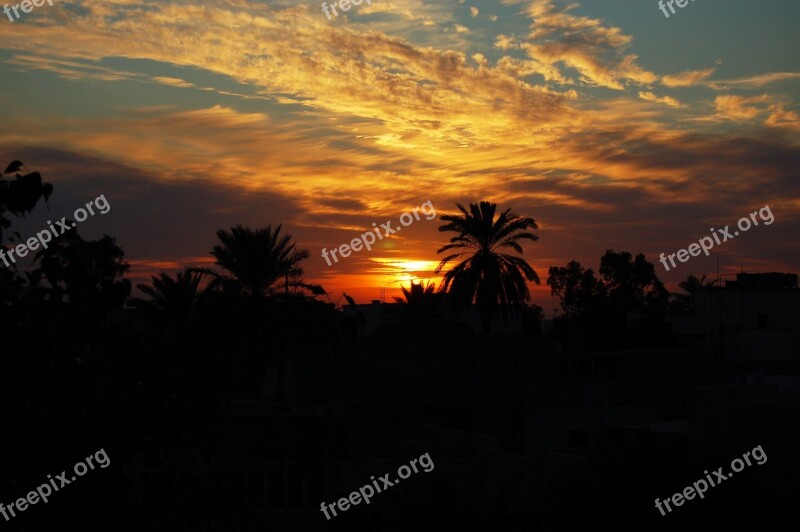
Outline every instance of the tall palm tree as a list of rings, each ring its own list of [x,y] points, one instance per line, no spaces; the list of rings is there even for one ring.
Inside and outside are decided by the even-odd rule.
[[[210,287],[222,287],[255,299],[261,299],[281,295],[293,295],[302,294],[307,290],[317,296],[325,293],[318,285],[304,283],[303,278],[304,269],[298,264],[309,257],[309,250],[297,250],[290,234],[280,235],[281,224],[273,229],[271,225],[255,230],[237,224],[229,230],[220,230],[216,232],[221,244],[214,246],[211,253],[216,259],[216,263],[227,271],[223,273],[208,269],[195,269],[194,271],[211,275],[212,279]]]
[[[454,249],[460,252],[445,256],[435,270],[440,272],[448,262],[459,259],[459,263],[445,274],[441,290],[450,292],[453,304],[459,309],[465,309],[475,300],[480,316],[482,334],[490,334],[492,321],[499,302],[501,306],[503,320],[507,323],[509,318],[509,306],[516,306],[530,300],[530,294],[525,281],[533,281],[540,285],[539,276],[524,258],[500,252],[508,247],[521,254],[520,240],[538,241],[538,236],[528,230],[539,228],[532,218],[513,215],[508,208],[495,219],[496,204],[484,201],[479,204],[470,204],[469,212],[460,204],[456,204],[462,215],[444,215],[440,218],[447,223],[439,227],[440,232],[457,232],[437,253]]]
[[[278,397],[285,398],[287,391],[286,360],[293,356],[300,332],[300,315],[308,319],[307,303],[313,303],[313,296],[326,294],[321,286],[304,282],[304,270],[299,264],[310,256],[308,250],[298,249],[289,234],[281,235],[282,225],[253,229],[237,224],[230,229],[216,231],[220,242],[210,251],[216,260],[216,264],[226,270],[221,272],[211,269],[192,269],[212,276],[208,289],[222,288],[224,294],[245,298],[241,325],[245,331],[240,340],[234,379],[242,386],[253,386],[260,377],[262,385],[269,358],[276,362],[278,374]],[[230,310],[237,313],[237,304]]]

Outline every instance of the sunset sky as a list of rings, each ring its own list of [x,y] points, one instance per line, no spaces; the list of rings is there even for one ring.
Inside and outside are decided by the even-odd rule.
[[[360,251],[328,268],[320,254],[386,222],[430,200],[439,215],[455,211],[455,204],[488,200],[538,221],[540,241],[526,244],[526,257],[543,280],[533,289],[534,301],[552,311],[545,280],[548,268],[576,259],[596,270],[606,249],[644,253],[670,290],[688,275],[715,274],[718,257],[722,272],[800,272],[800,3],[796,0],[696,0],[666,19],[654,0],[529,0],[475,1],[371,0],[328,21],[319,2],[229,0],[196,2],[119,0],[78,2],[53,0],[12,21],[0,14],[0,165],[18,158],[56,187],[48,211],[43,205],[15,229],[27,238],[49,219],[62,217],[102,193],[111,205],[111,213],[90,218],[79,227],[83,237],[115,236],[126,253],[134,283],[188,266],[210,266],[216,230],[240,223],[253,227],[280,223],[312,257],[305,263],[307,279],[323,284],[335,301],[344,290],[359,302],[398,294],[398,284],[413,278],[430,279],[446,235],[437,231],[441,221],[420,219],[369,251]],[[757,227],[666,273],[658,261],[659,253],[671,253],[768,204],[775,224]]]

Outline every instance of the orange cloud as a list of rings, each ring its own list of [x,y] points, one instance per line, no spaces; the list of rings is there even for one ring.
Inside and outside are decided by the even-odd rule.
[[[675,75],[666,75],[661,78],[661,83],[668,87],[686,87],[696,85],[697,83],[706,79],[713,74],[714,70],[713,68],[702,70],[688,71]]]

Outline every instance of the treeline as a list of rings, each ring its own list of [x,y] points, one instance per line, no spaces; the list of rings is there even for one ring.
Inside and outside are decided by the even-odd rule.
[[[151,283],[137,286],[144,297],[133,297],[123,250],[109,234],[88,242],[74,228],[35,254],[33,269],[0,268],[0,336],[3,340],[0,374],[6,434],[0,441],[3,456],[17,458],[1,462],[0,500],[15,500],[48,474],[56,473],[102,447],[113,457],[111,467],[82,479],[73,491],[27,513],[15,523],[22,530],[56,529],[65,522],[81,523],[81,529],[150,530],[246,530],[237,526],[248,512],[249,488],[236,473],[238,462],[230,451],[230,417],[222,410],[234,400],[259,399],[279,404],[323,401],[333,396],[337,383],[331,380],[338,358],[352,351],[361,324],[357,313],[347,313],[320,286],[305,280],[302,263],[308,256],[279,225],[255,229],[238,226],[216,232],[218,243],[210,250],[217,267],[153,276]],[[539,276],[521,256],[521,241],[536,242],[536,221],[484,202],[458,207],[460,214],[442,216],[441,231],[452,233],[438,271],[448,267],[442,287],[411,285],[387,317],[381,335],[475,334],[448,317],[475,303],[481,315],[480,332],[487,336],[495,318],[510,319],[508,308],[521,307],[529,333],[541,332],[542,309],[531,304],[527,282],[539,283]],[[669,295],[644,257],[610,251],[601,259],[600,278],[574,261],[564,267],[550,269],[547,285],[562,300],[563,314],[556,319],[556,331],[567,348],[588,349],[635,346],[669,339],[663,320],[669,309]],[[288,407],[267,415],[258,433],[235,443],[244,457],[316,456],[327,445],[317,436],[322,428],[286,428]],[[12,232],[13,218],[27,215],[53,193],[53,187],[15,160],[0,177],[0,242],[15,243],[21,236]],[[298,387],[290,376],[301,373],[316,384]],[[344,305],[356,305],[346,294]]]

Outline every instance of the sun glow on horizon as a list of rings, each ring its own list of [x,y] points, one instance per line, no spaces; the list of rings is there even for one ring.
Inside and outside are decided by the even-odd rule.
[[[389,258],[375,258],[371,261],[381,265],[370,269],[370,273],[381,277],[384,285],[388,284],[398,287],[407,283],[421,283],[438,280],[441,276],[434,273],[435,269],[439,265],[439,261]]]

